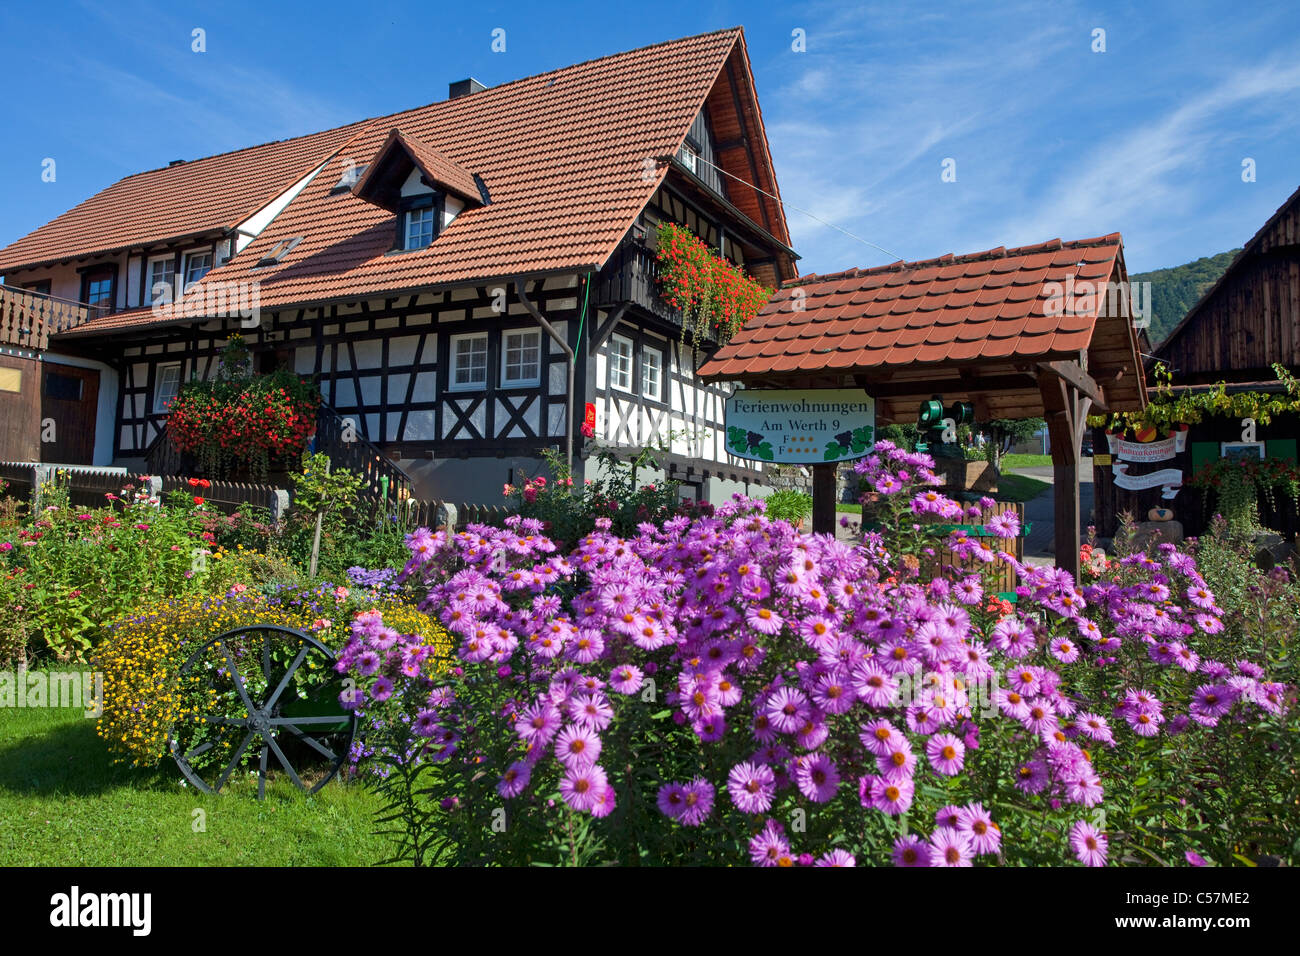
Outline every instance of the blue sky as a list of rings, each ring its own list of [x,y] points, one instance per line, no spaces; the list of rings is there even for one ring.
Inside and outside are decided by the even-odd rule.
[[[308,132],[445,98],[448,82],[471,75],[491,85],[613,52],[736,24],[744,25],[783,199],[893,253],[861,243],[792,209],[786,210],[804,273],[1121,231],[1130,272],[1172,265],[1241,245],[1300,183],[1300,7],[1292,3],[954,3],[903,4],[659,2],[642,4],[243,3],[125,3],[7,3],[0,11],[0,61],[6,65],[7,141],[0,153],[0,245],[9,243],[123,176],[148,168]],[[56,159],[56,182],[41,181],[42,160]],[[506,52],[491,52],[493,29],[506,30]],[[206,53],[191,52],[194,28],[206,31]],[[1241,179],[1245,159],[1254,160],[1255,182]],[[792,50],[795,29],[807,36],[805,52]],[[941,181],[947,159],[955,161],[955,182]],[[1098,29],[1104,30],[1105,52],[1093,52]]]

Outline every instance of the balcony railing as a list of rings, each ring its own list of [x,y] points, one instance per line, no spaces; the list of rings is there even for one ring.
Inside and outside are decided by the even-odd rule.
[[[49,336],[79,326],[97,312],[93,308],[82,303],[0,285],[0,345],[37,350],[47,349]]]
[[[624,302],[630,302],[642,307],[658,317],[680,327],[684,320],[680,311],[670,306],[660,295],[658,280],[658,264],[655,253],[641,240],[626,239],[596,278],[593,287],[594,305],[601,308],[616,306]]]

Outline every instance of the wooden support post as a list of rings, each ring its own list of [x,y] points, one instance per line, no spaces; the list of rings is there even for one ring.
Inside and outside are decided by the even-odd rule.
[[[1040,373],[1039,383],[1050,439],[1053,464],[1054,532],[1056,565],[1077,577],[1079,572],[1080,524],[1079,485],[1079,450],[1092,400],[1077,388],[1072,376],[1063,376],[1058,369],[1043,367]]]
[[[835,534],[837,463],[821,463],[812,465],[813,477],[813,500],[812,529],[814,533]]]

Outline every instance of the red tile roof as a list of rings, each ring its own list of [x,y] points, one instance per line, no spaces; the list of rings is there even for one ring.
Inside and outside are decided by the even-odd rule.
[[[258,282],[261,309],[356,299],[365,296],[567,271],[595,271],[603,265],[668,172],[661,162],[647,178],[645,159],[676,153],[709,94],[736,81],[744,91],[738,108],[753,120],[757,110],[742,30],[734,28],[598,59],[335,131],[321,142],[307,168],[329,157],[326,167],[245,250],[200,282]],[[392,255],[392,214],[349,194],[330,194],[346,167],[371,163],[395,128],[410,142],[422,143],[449,164],[482,177],[492,202],[463,210],[429,247]],[[69,334],[84,335],[164,323],[144,308],[95,320]],[[276,267],[253,268],[280,239],[304,238]],[[779,203],[762,213],[777,238],[788,244],[789,235]],[[774,183],[765,149],[759,151],[760,181]],[[183,198],[158,189],[151,201],[181,203]],[[65,240],[44,245],[62,250],[73,244]],[[302,175],[301,169],[283,179],[286,186]],[[0,251],[0,263],[15,257]]]
[[[26,236],[0,250],[0,275],[15,269],[154,244],[234,227],[304,176],[355,135],[365,125],[360,123],[298,138],[264,144],[129,176],[113,184]]]
[[[1064,309],[1060,315],[1046,314],[1044,284],[1070,280],[1104,283],[1117,280],[1116,263],[1121,260],[1121,239],[1118,233],[1098,238],[989,251],[802,278],[785,284],[764,308],[698,370],[701,376],[720,379],[832,371],[842,373],[982,360],[1011,361],[1088,349],[1099,313],[1096,301],[1090,310]]]

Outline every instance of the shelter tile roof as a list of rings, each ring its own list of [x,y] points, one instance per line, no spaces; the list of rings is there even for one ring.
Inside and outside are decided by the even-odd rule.
[[[699,369],[702,376],[720,379],[805,372],[882,370],[901,366],[1033,358],[1087,349],[1107,297],[1073,298],[1058,310],[1049,305],[1050,283],[1087,282],[1103,286],[1118,279],[1116,265],[1121,255],[1121,236],[1117,234],[1069,242],[1056,239],[1039,245],[1008,249],[1001,247],[978,253],[804,277],[784,284],[766,306]]]

